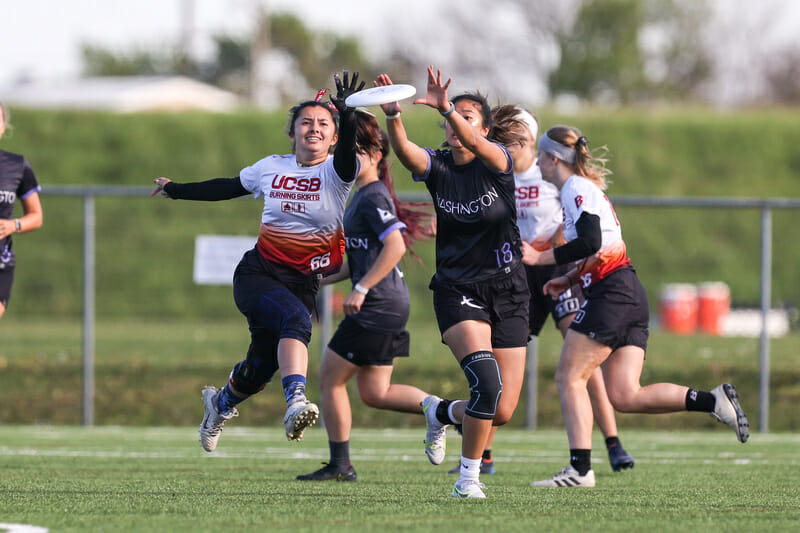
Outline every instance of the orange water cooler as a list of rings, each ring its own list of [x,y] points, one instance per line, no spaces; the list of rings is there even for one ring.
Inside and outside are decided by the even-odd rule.
[[[660,312],[662,328],[678,334],[691,334],[695,332],[698,324],[698,288],[691,284],[677,284],[667,284],[662,287],[660,298]]]
[[[730,311],[730,291],[728,285],[722,282],[707,282],[698,285],[698,324],[701,331],[708,334],[715,335],[721,335],[724,330],[725,323]]]

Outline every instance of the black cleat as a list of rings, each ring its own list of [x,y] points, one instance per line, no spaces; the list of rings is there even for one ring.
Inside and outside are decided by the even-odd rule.
[[[634,458],[625,451],[621,445],[616,445],[608,449],[609,460],[611,468],[615,472],[626,469],[633,468],[635,463]]]
[[[356,481],[357,475],[352,465],[348,465],[345,467],[328,463],[323,463],[325,466],[317,471],[303,475],[299,475],[295,478],[298,480],[311,481],[325,481],[329,480],[342,481]]]

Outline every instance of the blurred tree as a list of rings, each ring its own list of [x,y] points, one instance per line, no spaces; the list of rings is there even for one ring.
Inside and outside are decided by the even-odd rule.
[[[175,50],[161,51],[138,50],[131,52],[116,52],[96,45],[86,44],[82,45],[83,73],[88,76],[120,76],[181,74],[243,94],[250,94],[251,86],[247,80],[254,61],[252,56],[251,39],[234,38],[226,35],[216,35],[213,39],[216,50],[210,61],[201,62],[185,54],[183,47],[176,45]],[[362,79],[368,80],[371,75],[369,62],[362,53],[359,42],[356,38],[325,32],[311,32],[296,15],[285,13],[270,15],[261,13],[262,20],[255,30],[267,36],[269,41],[265,46],[258,47],[256,53],[289,58],[284,61],[267,61],[268,66],[281,65],[282,75],[288,78],[300,77],[305,79],[305,83],[292,83],[288,87],[333,87],[332,73],[347,68],[351,71],[361,71],[365,73]],[[284,94],[284,90],[279,90],[282,98],[296,98],[298,95]],[[285,72],[286,68],[295,69],[299,72]]]
[[[776,103],[792,105],[800,105],[800,47],[791,46],[775,52],[765,61],[764,68],[766,81],[770,99]]]
[[[83,71],[85,76],[117,76],[150,75],[159,74],[163,68],[163,61],[155,57],[152,53],[144,51],[137,51],[126,53],[116,53],[99,46],[84,43],[81,47],[81,53],[83,61]]]
[[[551,94],[571,93],[587,100],[625,103],[662,98],[688,98],[711,74],[711,62],[703,47],[702,23],[708,6],[704,0],[588,0],[580,7],[574,26],[560,34],[561,62],[548,78]]]

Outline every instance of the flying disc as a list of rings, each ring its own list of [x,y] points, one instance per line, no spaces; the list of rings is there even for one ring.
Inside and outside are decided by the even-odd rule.
[[[348,96],[345,102],[348,107],[363,107],[390,103],[411,97],[416,94],[416,89],[412,85],[402,84],[391,85],[375,87],[360,91]]]

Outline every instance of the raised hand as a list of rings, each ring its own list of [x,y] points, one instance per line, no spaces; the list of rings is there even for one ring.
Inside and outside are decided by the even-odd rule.
[[[393,115],[402,111],[401,107],[397,101],[386,104],[379,105],[386,115]],[[380,87],[393,85],[393,83],[387,74],[380,74],[374,82],[373,80],[373,87]]]
[[[365,82],[363,81],[356,87],[358,81],[359,73],[354,71],[352,81],[349,80],[349,72],[345,69],[342,74],[342,80],[336,72],[334,76],[337,92],[336,96],[331,95],[330,99],[333,104],[340,113],[344,112],[348,107],[346,103],[346,98],[364,88]]]
[[[447,90],[453,78],[448,78],[446,82],[442,84],[442,77],[441,72],[438,68],[434,74],[433,66],[428,66],[427,94],[425,98],[415,100],[413,104],[424,104],[443,112],[447,111],[450,105],[447,94]]]

